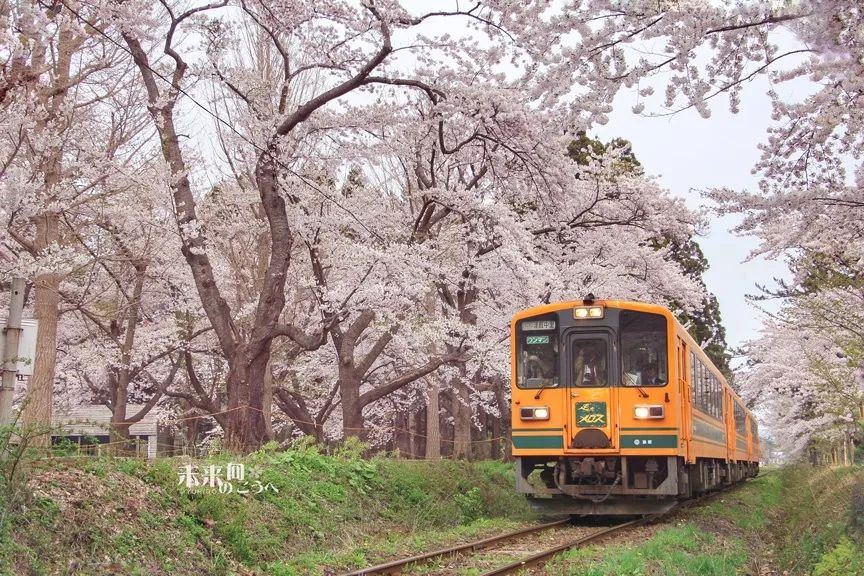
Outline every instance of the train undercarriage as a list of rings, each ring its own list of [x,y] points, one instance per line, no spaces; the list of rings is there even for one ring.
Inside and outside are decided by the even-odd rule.
[[[718,459],[700,458],[693,464],[686,464],[683,458],[675,456],[617,456],[521,457],[516,459],[517,491],[528,495],[532,506],[539,511],[580,515],[621,515],[658,513],[668,510],[679,501],[753,477],[758,473],[758,463],[730,462]]]

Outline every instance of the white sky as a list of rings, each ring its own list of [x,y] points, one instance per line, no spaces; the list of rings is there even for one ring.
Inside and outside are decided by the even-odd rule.
[[[630,111],[635,97],[632,93],[621,93],[615,102],[615,109],[607,125],[597,128],[592,134],[605,141],[617,136],[631,140],[634,152],[648,174],[657,176],[663,186],[695,208],[707,204],[698,191],[714,187],[756,190],[758,178],[751,170],[759,158],[758,144],[765,140],[767,128],[771,125],[771,106],[767,95],[768,79],[762,76],[752,81],[744,90],[740,113],[729,113],[728,101],[721,97],[714,100],[710,119],[704,119],[693,109],[662,118],[638,117]],[[710,230],[706,236],[697,239],[711,267],[704,276],[707,286],[718,298],[729,345],[737,346],[757,336],[763,316],[744,296],[759,293],[756,284],[775,286],[774,277],[788,277],[788,269],[784,262],[767,260],[761,257],[745,262],[758,243],[756,239],[737,237],[729,230],[739,221],[739,217],[720,217],[710,214]],[[769,301],[758,304],[771,312],[779,309],[779,302]],[[789,86],[790,96],[795,97],[794,86]]]

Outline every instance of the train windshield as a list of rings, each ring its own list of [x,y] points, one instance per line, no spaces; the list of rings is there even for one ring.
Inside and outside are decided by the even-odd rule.
[[[668,380],[667,341],[667,326],[665,316],[627,310],[622,310],[620,318],[621,359],[622,363],[622,386],[664,386]]]
[[[557,329],[557,323],[554,318],[525,320],[517,324],[517,386],[521,388],[542,388],[559,386],[559,341]]]
[[[573,372],[573,382],[575,386],[590,387],[604,387],[608,386],[607,341],[600,339],[575,339],[572,344]]]

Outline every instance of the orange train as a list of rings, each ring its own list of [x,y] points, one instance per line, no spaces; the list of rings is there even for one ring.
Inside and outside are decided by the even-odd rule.
[[[583,300],[543,305],[516,313],[511,324],[512,396],[512,445],[516,464],[517,490],[528,495],[535,507],[543,511],[576,514],[647,514],[667,510],[680,500],[755,476],[759,470],[760,447],[756,420],[710,360],[668,309],[647,303],[594,300],[590,295]]]

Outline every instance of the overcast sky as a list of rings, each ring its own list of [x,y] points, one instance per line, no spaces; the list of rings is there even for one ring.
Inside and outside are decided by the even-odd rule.
[[[761,76],[745,87],[739,114],[729,113],[727,100],[719,98],[713,104],[711,117],[707,120],[692,110],[661,118],[637,116],[630,111],[635,99],[633,93],[622,93],[618,98],[609,124],[596,129],[593,134],[605,142],[618,135],[632,141],[633,150],[647,173],[658,177],[663,186],[695,208],[707,204],[698,191],[714,187],[756,190],[758,177],[750,173],[759,157],[758,144],[766,140],[766,131],[770,124],[771,105],[767,96],[768,80]],[[756,239],[738,237],[729,230],[739,221],[738,217],[720,217],[711,213],[709,234],[698,239],[710,266],[705,278],[708,287],[718,298],[729,344],[735,347],[757,336],[763,316],[744,296],[759,293],[756,284],[774,286],[774,277],[788,277],[788,269],[784,262],[767,260],[760,257],[745,262],[758,244]],[[802,85],[784,87],[790,97],[797,99],[803,95]],[[758,304],[775,312],[780,304],[772,301]],[[796,87],[802,94],[795,94]]]

